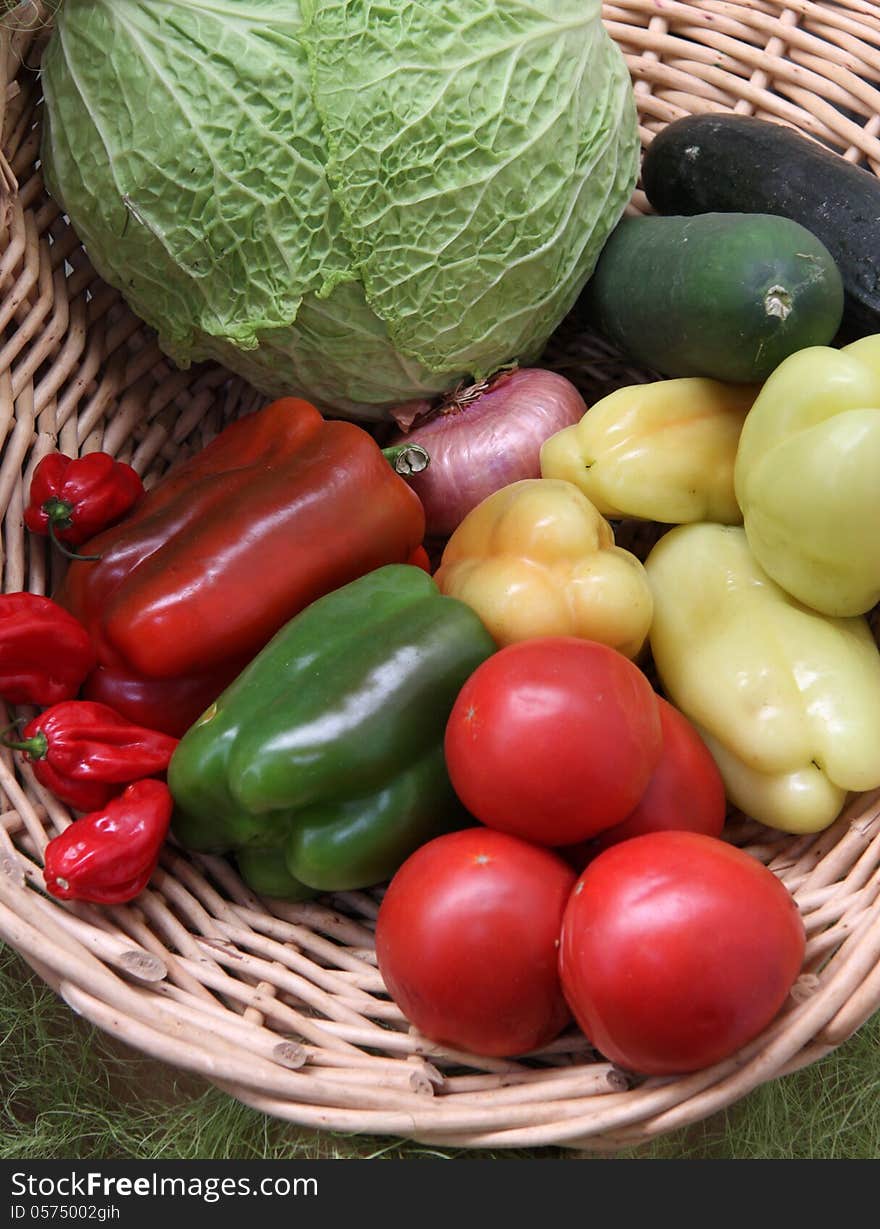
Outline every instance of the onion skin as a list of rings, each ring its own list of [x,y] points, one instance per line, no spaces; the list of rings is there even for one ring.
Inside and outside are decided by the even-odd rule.
[[[428,537],[447,538],[474,507],[490,494],[522,478],[540,478],[540,449],[546,438],[579,421],[588,409],[578,390],[564,376],[539,368],[518,368],[459,392],[428,415],[416,419],[410,430],[398,433],[390,443],[417,442],[426,448],[431,459],[426,469],[405,478],[424,505]]]

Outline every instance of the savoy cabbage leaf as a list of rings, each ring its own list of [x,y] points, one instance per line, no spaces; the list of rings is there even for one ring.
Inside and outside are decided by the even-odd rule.
[[[396,402],[440,392],[465,377],[482,377],[506,362],[532,360],[576,297],[632,192],[637,172],[638,143],[632,92],[623,59],[601,24],[599,0],[240,0],[64,0],[44,61],[45,123],[43,153],[47,183],[74,223],[97,270],[159,334],[160,344],[180,364],[213,357],[269,393],[296,392],[332,411],[379,418]]]

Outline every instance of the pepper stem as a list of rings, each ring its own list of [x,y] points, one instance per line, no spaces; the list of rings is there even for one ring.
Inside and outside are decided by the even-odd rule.
[[[396,473],[402,476],[407,476],[425,471],[430,462],[430,454],[421,444],[404,442],[398,445],[382,449],[382,453],[394,469]]]
[[[8,739],[0,736],[0,745],[9,749],[21,751],[27,754],[31,760],[38,760],[46,758],[48,751],[48,739],[43,731],[39,731],[29,739],[18,741]],[[17,720],[0,731],[0,735],[5,735],[9,729],[19,728],[22,720]]]
[[[68,558],[73,560],[88,561],[97,561],[101,559],[101,555],[85,555],[71,549],[58,538],[56,531],[56,521],[50,516],[48,523],[48,530],[49,536],[54,546],[64,555]]]

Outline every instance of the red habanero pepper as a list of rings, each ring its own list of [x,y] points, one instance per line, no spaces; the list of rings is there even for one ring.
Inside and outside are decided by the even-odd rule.
[[[296,398],[283,398],[229,425],[200,452],[175,467],[147,493],[127,519],[84,544],[86,553],[101,556],[97,562],[72,561],[58,598],[90,630],[100,666],[134,679],[167,679],[209,674],[253,657],[288,620],[314,600],[387,563],[404,563],[424,536],[424,512],[420,501],[366,430],[352,422],[325,419],[313,405]]]
[[[0,594],[0,696],[9,703],[45,706],[73,698],[95,664],[95,657],[88,632],[75,617],[50,598],[24,591]]]
[[[144,487],[140,477],[132,467],[116,460],[107,452],[92,452],[76,459],[56,452],[44,456],[36,466],[30,485],[28,505],[24,513],[25,526],[33,533],[48,536],[67,554],[72,554],[64,547],[75,547],[117,522],[131,510],[144,495]]]
[[[133,724],[104,704],[72,699],[51,706],[27,724],[18,740],[3,740],[4,745],[22,752],[26,761],[32,765],[35,777],[60,800],[80,811],[92,811],[104,806],[119,792],[119,786],[164,773],[178,740],[165,734]]]
[[[100,904],[124,903],[135,898],[146,886],[156,866],[169,826],[174,802],[166,784],[153,778],[133,783],[104,807],[80,818],[47,844],[44,856],[44,879],[47,891],[56,898]]]

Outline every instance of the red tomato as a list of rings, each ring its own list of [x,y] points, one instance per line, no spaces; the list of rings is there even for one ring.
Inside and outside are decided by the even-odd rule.
[[[661,756],[662,738],[657,698],[644,674],[626,657],[605,645],[573,637],[535,638],[505,647],[482,663],[466,682],[453,707],[446,730],[445,753],[452,784],[468,811],[484,824],[540,844],[566,845],[587,839],[626,818],[639,801]]]
[[[779,1012],[802,966],[805,947],[804,925],[789,893],[777,877],[753,857],[716,838],[695,833],[666,831],[647,834],[615,845],[598,856],[581,875],[566,907],[561,934],[560,971],[564,992],[579,1025],[595,1047],[610,1060],[631,1071],[652,1075],[676,1074],[705,1068],[729,1056],[760,1034]]]
[[[579,870],[602,850],[627,839],[652,831],[673,830],[700,832],[717,838],[723,830],[726,814],[726,799],[723,781],[714,759],[692,724],[673,706],[658,696],[663,742],[661,758],[642,797],[634,810],[623,822],[605,830],[593,840],[560,852]]]
[[[375,934],[378,965],[390,994],[412,1024],[430,1039],[483,1056],[511,1056],[537,1049],[560,1033],[570,1019],[557,974],[560,921],[575,879],[573,871],[552,852],[482,827],[448,833],[429,842],[409,857],[392,878],[379,911]]]

